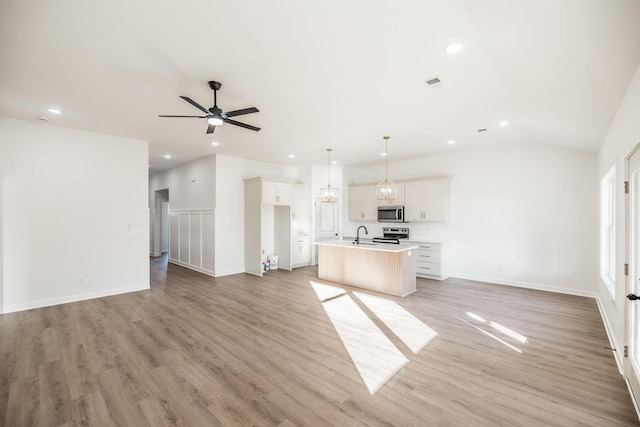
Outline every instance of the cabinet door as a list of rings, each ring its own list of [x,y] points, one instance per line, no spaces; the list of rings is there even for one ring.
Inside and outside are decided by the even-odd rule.
[[[292,188],[291,184],[281,183],[277,183],[276,188],[276,204],[280,205],[284,205],[288,206],[291,205],[292,193]]]
[[[297,185],[292,187],[291,195],[292,193],[291,204],[291,215],[292,219],[300,219],[300,220],[308,218],[310,210],[306,196],[306,189],[302,186]]]
[[[423,220],[430,221],[446,221],[445,212],[444,189],[445,181],[434,181],[432,182],[427,182],[423,183],[423,190],[422,194],[423,204]]]
[[[262,187],[262,203],[270,205],[282,205],[289,206],[291,203],[291,184],[283,183],[267,182],[263,182]]]
[[[362,192],[362,188],[349,188],[349,219],[353,221],[363,220],[363,211],[361,207]]]
[[[262,182],[262,203],[272,205],[276,204],[276,195],[277,187],[276,183],[272,182]]]
[[[370,187],[364,187],[350,188],[349,193],[349,218],[353,221],[365,220],[370,221],[377,221],[377,206],[376,189],[374,185]]]
[[[410,222],[413,221],[419,221],[423,220],[423,209],[422,205],[423,193],[423,187],[422,183],[407,183],[404,185],[405,211],[405,220]]]
[[[293,246],[291,250],[292,266],[294,267],[306,265],[309,265],[310,263],[311,248],[309,243],[298,244]]]
[[[364,215],[364,220],[377,221],[377,213],[378,203],[376,191],[376,186],[364,188],[362,194],[362,208]]]

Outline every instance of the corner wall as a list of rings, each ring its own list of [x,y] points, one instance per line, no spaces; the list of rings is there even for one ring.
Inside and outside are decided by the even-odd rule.
[[[147,142],[81,131],[45,124],[0,117],[0,179],[3,183],[2,221],[3,275],[2,313],[18,311],[149,288],[147,177],[148,150]]]
[[[626,279],[624,272],[624,263],[629,262],[626,258],[626,202],[626,196],[624,192],[624,182],[627,178],[626,173],[626,158],[640,143],[640,66],[639,66],[629,87],[603,143],[598,155],[598,182],[612,166],[616,165],[616,272],[615,294],[613,298],[600,276],[596,271],[598,301],[614,347],[621,348],[625,345],[625,318],[627,301],[625,297],[627,288]],[[621,350],[615,353],[620,367],[621,365]]]

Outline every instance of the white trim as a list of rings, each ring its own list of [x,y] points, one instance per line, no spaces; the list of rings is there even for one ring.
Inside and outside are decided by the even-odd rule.
[[[615,360],[620,374],[624,376],[623,353],[623,347],[618,344],[615,339],[615,335],[603,308],[603,305],[599,295],[595,297],[599,312],[603,321],[603,322],[608,339],[610,347],[617,350],[612,352]]]
[[[214,277],[216,277],[215,272],[208,270],[196,267],[193,266],[187,263],[182,262],[178,260],[172,259],[168,259],[168,262],[185,268],[205,274]]]
[[[632,401],[638,417],[640,420],[640,410],[638,406],[637,401],[634,396],[633,391],[631,387],[631,385],[628,379],[627,378],[623,378],[625,379],[625,384],[626,384],[631,397],[631,399]]]
[[[551,286],[527,282],[523,282],[489,277],[459,274],[454,273],[449,276],[452,278],[457,278],[501,285],[511,286],[530,289],[546,291],[571,295],[595,298],[596,294],[595,292],[586,291],[569,288]]]
[[[118,288],[100,291],[79,294],[63,297],[37,301],[23,304],[17,304],[3,307],[2,313],[4,314],[57,305],[104,297],[150,289],[150,283],[145,283],[147,284],[136,285],[128,287]]]
[[[241,270],[228,270],[220,272],[216,271],[215,276],[215,277],[219,277],[232,275],[237,274],[241,274],[245,273],[245,270],[243,269],[239,269]],[[246,273],[249,274],[251,273]]]

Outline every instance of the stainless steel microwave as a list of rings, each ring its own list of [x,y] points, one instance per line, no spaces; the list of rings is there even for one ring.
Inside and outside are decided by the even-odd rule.
[[[379,206],[378,209],[378,222],[404,222],[404,206]]]

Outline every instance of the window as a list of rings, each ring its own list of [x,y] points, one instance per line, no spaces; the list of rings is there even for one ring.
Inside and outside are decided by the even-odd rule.
[[[615,296],[615,267],[616,263],[615,252],[616,241],[615,236],[615,225],[616,199],[615,195],[616,179],[615,164],[605,175],[601,180],[601,234],[600,245],[601,249],[600,264],[600,273],[603,280],[613,297]]]

